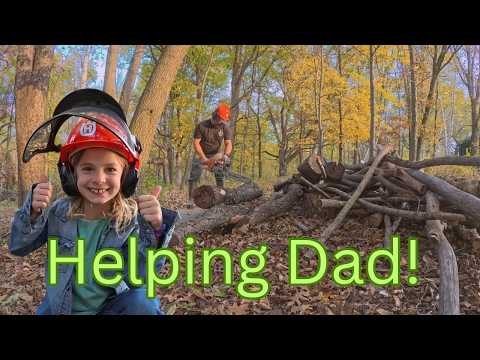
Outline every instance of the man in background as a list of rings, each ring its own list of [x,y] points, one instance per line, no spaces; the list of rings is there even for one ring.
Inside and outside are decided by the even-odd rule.
[[[230,163],[230,159],[233,148],[232,141],[232,132],[228,124],[230,113],[230,107],[222,102],[212,114],[211,118],[200,122],[196,127],[194,131],[194,143],[195,155],[193,160],[189,179],[188,206],[193,208],[192,193],[202,173],[202,168],[206,168],[211,169],[217,163]],[[220,187],[224,187],[224,174],[215,172],[216,185]],[[224,145],[224,152],[219,152],[223,143]]]

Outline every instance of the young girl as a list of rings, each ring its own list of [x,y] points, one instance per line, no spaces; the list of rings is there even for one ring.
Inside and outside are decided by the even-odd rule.
[[[146,248],[168,247],[177,216],[176,212],[161,207],[157,199],[162,188],[157,187],[152,194],[131,198],[138,180],[140,146],[136,146],[137,141],[129,132],[120,106],[106,94],[97,90],[88,89],[71,93],[57,107],[64,115],[79,114],[90,118],[80,117],[60,151],[59,169],[62,186],[68,197],[62,198],[49,205],[52,194],[52,185],[47,182],[34,184],[23,205],[16,213],[13,220],[9,248],[12,254],[24,256],[42,246],[51,237],[58,239],[57,256],[76,256],[77,239],[85,239],[85,285],[77,285],[76,276],[77,266],[73,264],[58,264],[56,285],[46,284],[46,295],[36,314],[163,314],[158,299],[147,299],[145,287],[130,284],[128,276],[128,238],[133,235],[137,238],[138,276],[144,279],[146,270]],[[92,262],[96,252],[106,248],[119,250],[123,254],[124,264],[121,283],[111,287],[99,285],[93,278]],[[105,100],[116,107],[115,112],[108,107],[89,104],[85,109],[85,97],[92,98],[96,100]],[[116,272],[103,271],[103,276],[107,278]],[[156,272],[160,270],[164,262],[158,262]],[[49,269],[46,265],[46,281],[49,277]],[[103,101],[93,101],[97,105]]]

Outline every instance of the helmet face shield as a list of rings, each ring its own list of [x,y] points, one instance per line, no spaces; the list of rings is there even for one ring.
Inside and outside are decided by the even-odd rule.
[[[34,156],[38,154],[49,152],[60,152],[60,144],[56,141],[55,137],[51,137],[52,132],[53,133],[52,129],[54,122],[48,121],[42,125],[36,130],[34,132],[28,141],[23,152],[22,159],[24,163],[28,162]]]
[[[141,151],[141,146],[137,139],[131,134],[125,121],[118,116],[115,112],[104,109],[100,111],[96,108],[92,107],[79,107],[70,109],[48,120],[35,130],[25,146],[22,158],[23,162],[29,162],[36,154],[51,152],[60,152],[61,146],[66,143],[68,137],[71,131],[81,118],[89,120],[104,127],[123,143],[128,150],[137,159]]]

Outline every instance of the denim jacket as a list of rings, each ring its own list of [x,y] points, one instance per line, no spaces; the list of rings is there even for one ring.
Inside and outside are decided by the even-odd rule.
[[[16,212],[12,221],[11,232],[9,242],[9,250],[13,255],[25,256],[42,246],[51,237],[58,238],[58,245],[57,252],[58,256],[75,256],[77,233],[77,220],[67,218],[67,213],[69,206],[69,198],[58,199],[37,218],[32,223],[30,217],[33,186],[22,207]],[[163,231],[157,240],[152,226],[147,223],[142,215],[138,214],[134,221],[119,233],[115,230],[113,219],[108,224],[106,230],[102,233],[100,241],[101,249],[112,248],[120,250],[124,258],[123,280],[115,289],[117,295],[133,286],[128,281],[128,239],[131,234],[137,236],[138,259],[137,264],[139,277],[145,279],[146,271],[146,248],[162,248],[167,247],[172,236],[178,213],[162,207],[163,223]],[[72,287],[74,264],[59,264],[57,270],[57,284],[53,286],[49,285],[47,280],[49,275],[47,258],[45,265],[46,287],[46,294],[41,307],[47,306],[49,314],[71,314],[72,302]],[[159,272],[164,262],[164,258],[157,262],[155,271]],[[110,271],[103,271],[105,277],[113,276],[116,272]]]

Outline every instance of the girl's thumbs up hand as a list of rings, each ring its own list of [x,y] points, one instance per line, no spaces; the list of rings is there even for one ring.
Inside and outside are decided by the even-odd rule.
[[[160,230],[162,223],[162,213],[160,204],[158,200],[158,196],[160,195],[162,188],[161,186],[156,186],[150,195],[143,195],[139,196],[136,200],[138,205],[138,209],[147,222],[149,222],[155,230]]]
[[[52,195],[53,189],[52,185],[48,181],[48,177],[47,179],[45,175],[41,180],[35,187],[32,193],[32,198],[31,209],[32,207],[31,216],[33,220],[40,215],[43,210],[47,208],[50,202]]]

